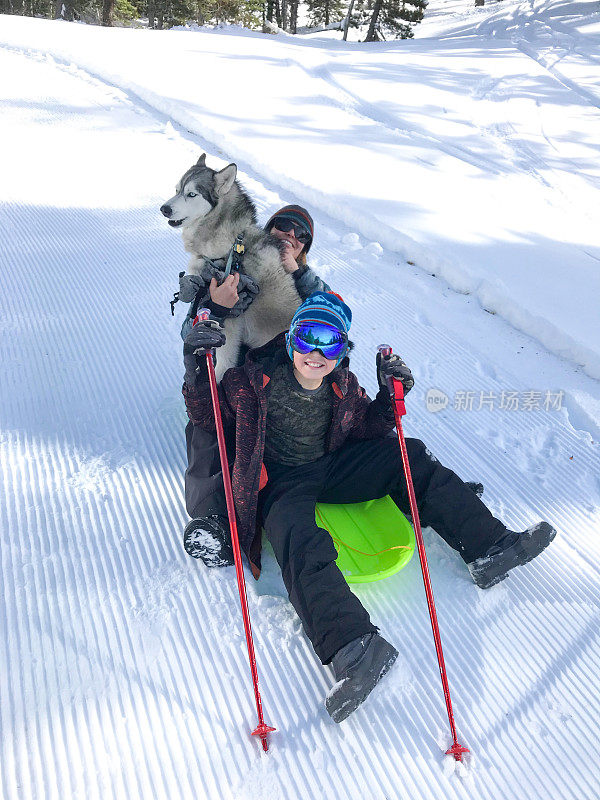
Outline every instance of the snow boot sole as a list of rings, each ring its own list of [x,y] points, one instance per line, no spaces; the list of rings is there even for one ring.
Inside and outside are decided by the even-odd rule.
[[[191,520],[184,530],[183,537],[184,548],[191,557],[201,559],[208,568],[229,566],[234,565],[233,550],[229,535],[228,526],[216,515]]]
[[[382,637],[376,635],[359,663],[359,669],[354,670],[354,675],[350,669],[350,674],[336,683],[328,695],[325,702],[326,709],[334,722],[339,723],[344,720],[362,704],[381,679],[389,670],[398,656],[398,651]]]
[[[479,588],[486,589],[496,585],[507,577],[510,570],[518,566],[522,566],[530,562],[542,552],[552,542],[556,535],[556,530],[548,522],[541,522],[519,534],[515,542],[498,552],[494,552],[495,548],[491,548],[486,555],[475,560],[468,565],[472,578]]]

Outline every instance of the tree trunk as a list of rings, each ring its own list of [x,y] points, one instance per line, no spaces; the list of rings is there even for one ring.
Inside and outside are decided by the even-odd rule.
[[[347,40],[350,18],[352,13],[355,2],[355,0],[351,0],[348,11],[347,16],[344,22],[343,41]]]
[[[281,0],[281,17],[282,21],[281,26],[284,30],[288,31],[288,0]]]
[[[73,0],[57,0],[55,8],[55,19],[62,19],[66,21],[74,21],[75,17],[75,13],[73,4]]]
[[[291,0],[290,7],[290,29],[293,34],[296,34],[297,30],[297,24],[298,12],[299,0]]]
[[[114,0],[103,0],[102,15],[102,26],[109,27],[113,25]]]
[[[383,0],[376,0],[374,7],[367,34],[364,41],[366,42],[377,41],[375,30],[379,15],[383,4]]]

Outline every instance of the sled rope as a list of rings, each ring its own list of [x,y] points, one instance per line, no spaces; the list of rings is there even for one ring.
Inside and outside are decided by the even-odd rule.
[[[404,550],[413,549],[407,545],[399,545],[390,547],[374,553],[369,553],[361,551],[332,536],[333,542],[337,545],[342,545],[348,549],[365,556],[370,556],[374,557],[390,551],[397,550]]]

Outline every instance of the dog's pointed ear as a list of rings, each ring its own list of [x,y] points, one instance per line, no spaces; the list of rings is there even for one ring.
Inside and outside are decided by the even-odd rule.
[[[206,153],[203,153],[198,160],[196,166],[204,167],[205,165],[206,157]]]
[[[232,163],[214,175],[214,185],[216,194],[220,197],[225,195],[230,191],[237,174],[237,165]]]

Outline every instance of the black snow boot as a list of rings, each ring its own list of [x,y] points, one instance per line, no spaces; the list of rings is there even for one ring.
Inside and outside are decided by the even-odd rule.
[[[556,530],[548,523],[543,521],[520,533],[509,531],[482,556],[467,565],[474,582],[481,588],[485,589],[495,585],[507,577],[508,571],[529,562],[537,556],[549,545],[556,535]]]
[[[185,550],[190,556],[201,559],[207,567],[219,567],[230,566],[234,564],[233,551],[229,529],[228,519],[217,515],[211,515],[206,517],[192,519],[184,529],[183,540]]]
[[[327,695],[325,703],[327,711],[335,722],[339,723],[348,717],[367,697],[379,681],[388,671],[398,656],[398,651],[377,633],[369,633],[352,641],[340,649],[333,657],[332,662],[336,683]]]

